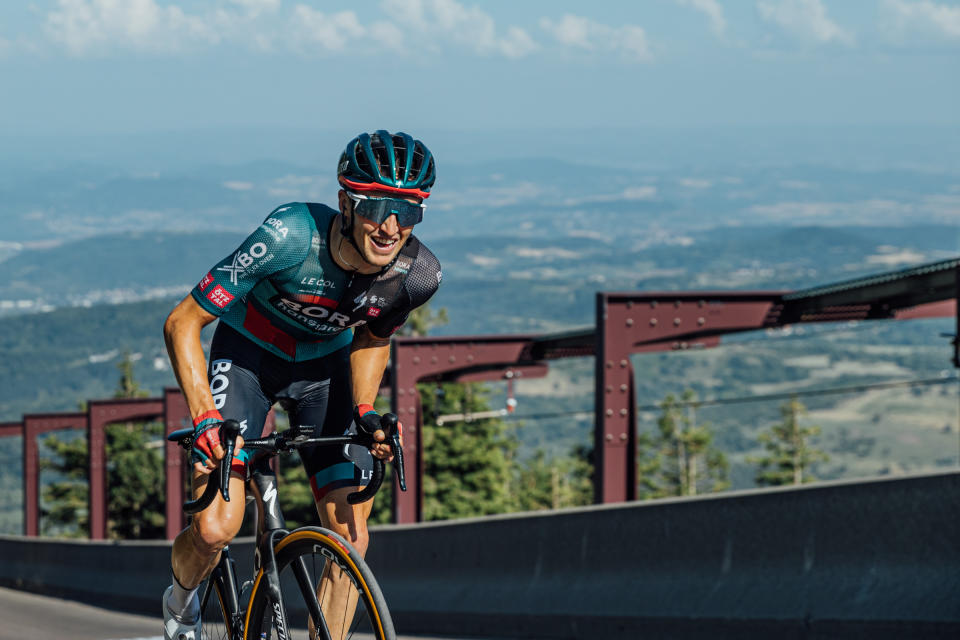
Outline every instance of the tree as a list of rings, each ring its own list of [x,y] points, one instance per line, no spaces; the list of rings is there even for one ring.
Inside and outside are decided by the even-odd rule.
[[[150,394],[145,390],[141,389],[139,382],[135,380],[134,371],[134,359],[129,350],[125,350],[122,358],[117,367],[121,373],[117,388],[114,394],[114,398],[131,398],[146,397]]]
[[[708,423],[697,423],[696,411],[699,405],[695,392],[687,388],[679,400],[672,394],[668,394],[661,404],[661,415],[658,421],[659,435],[655,441],[660,463],[652,467],[655,479],[650,484],[648,492],[654,497],[677,496],[689,496],[723,490],[729,486],[728,476],[729,464],[724,454],[712,446],[713,435]]]
[[[85,537],[89,527],[87,468],[88,463],[87,444],[84,438],[65,438],[59,434],[50,434],[43,441],[43,446],[50,455],[40,459],[40,469],[57,473],[60,479],[47,485],[42,492],[43,502],[41,506],[42,525],[41,534],[68,537]]]
[[[758,438],[768,454],[761,457],[749,457],[749,461],[759,466],[755,481],[762,486],[796,485],[816,480],[809,472],[811,465],[819,461],[827,461],[828,457],[824,452],[811,447],[809,441],[820,433],[820,427],[814,425],[800,426],[800,417],[806,414],[806,407],[794,396],[781,406],[782,421],[772,425],[770,429],[760,434]]]
[[[405,323],[397,333],[402,336],[415,336],[420,337],[425,336],[435,327],[446,325],[449,321],[447,312],[445,308],[440,308],[436,313],[430,309],[429,304],[425,304],[411,311]]]
[[[511,485],[513,478],[513,457],[517,442],[507,433],[507,425],[499,418],[472,419],[436,425],[436,416],[454,413],[471,414],[489,410],[488,388],[478,383],[462,384],[445,383],[440,385],[419,385],[424,417],[423,454],[426,462],[423,483],[424,520],[437,520],[511,512],[516,504]]]
[[[589,460],[591,453],[579,445],[568,455],[549,460],[542,448],[523,464],[517,464],[516,472],[518,477],[515,493],[518,509],[523,510],[538,510],[590,505],[593,500],[592,472],[593,468]]]

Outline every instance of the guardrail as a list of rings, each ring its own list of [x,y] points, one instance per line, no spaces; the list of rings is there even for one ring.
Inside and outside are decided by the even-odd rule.
[[[960,638],[960,472],[750,491],[709,496],[415,525],[375,527],[368,559],[382,585],[399,630],[406,633],[572,638],[861,638]],[[61,541],[0,536],[0,584],[155,615],[160,594],[169,581],[169,542]],[[231,547],[242,571],[249,566],[252,542],[238,539]]]

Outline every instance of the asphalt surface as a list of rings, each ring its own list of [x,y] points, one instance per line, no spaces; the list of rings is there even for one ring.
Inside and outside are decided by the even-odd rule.
[[[109,640],[162,640],[162,618],[121,613],[84,604],[4,588],[0,588],[0,640]],[[399,636],[397,640],[427,640],[421,636]],[[356,634],[353,640],[368,640],[369,636]],[[430,640],[454,640],[449,638],[430,637]]]

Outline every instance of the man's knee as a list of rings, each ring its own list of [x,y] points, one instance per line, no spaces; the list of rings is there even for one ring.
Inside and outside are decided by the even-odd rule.
[[[190,528],[192,541],[196,549],[204,555],[213,555],[220,552],[235,537],[239,530],[239,526],[233,526],[230,518],[218,518],[200,514],[199,516],[195,516]]]
[[[346,539],[363,555],[369,546],[369,534],[367,526],[367,520],[370,509],[370,503],[364,503],[357,505],[352,505],[347,502],[346,496],[358,489],[354,487],[335,490],[323,498],[317,505],[318,510],[323,526],[332,530]]]

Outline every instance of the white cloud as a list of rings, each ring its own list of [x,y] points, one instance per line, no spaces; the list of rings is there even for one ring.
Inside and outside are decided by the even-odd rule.
[[[244,181],[227,181],[222,183],[222,186],[227,189],[237,191],[248,191],[252,189],[254,185],[250,182]]]
[[[466,6],[454,0],[383,0],[381,8],[399,24],[416,35],[416,45],[437,49],[441,43],[462,46],[482,55],[500,55],[511,58],[518,58],[528,55],[538,48],[532,37],[522,28],[515,26],[508,27],[505,35],[498,34],[494,19],[477,6]]]
[[[719,37],[725,36],[727,24],[722,7],[717,0],[675,0],[680,6],[689,6],[706,15],[710,22],[711,30]]]
[[[562,46],[591,52],[612,51],[621,53],[628,58],[640,61],[648,61],[653,58],[644,28],[634,25],[624,25],[617,28],[593,21],[588,18],[571,14],[566,14],[557,22],[547,18],[540,19],[540,26],[551,35]]]
[[[151,53],[170,53],[197,46],[216,43],[220,37],[198,16],[187,14],[177,5],[162,6],[151,0],[59,0],[58,8],[47,14],[44,27],[48,37],[64,46],[74,55],[84,55],[103,51],[117,46]]]
[[[245,9],[247,14],[255,16],[265,13],[272,13],[277,11],[281,4],[281,0],[231,0],[232,3]]]
[[[366,36],[368,30],[360,23],[356,14],[352,11],[343,11],[331,14],[326,14],[305,5],[296,5],[291,20],[293,27],[294,39],[312,49],[318,48],[327,51],[341,51],[350,43]]]
[[[888,36],[901,41],[909,34],[915,34],[922,37],[931,35],[952,40],[960,40],[960,6],[951,6],[935,3],[929,0],[922,0],[918,2],[908,2],[904,0],[887,0],[882,4],[881,28]]]
[[[831,20],[820,0],[781,0],[777,3],[767,0],[759,0],[756,5],[763,20],[777,25],[785,31],[801,39],[821,44],[836,43],[852,47],[855,42],[854,35]]]

